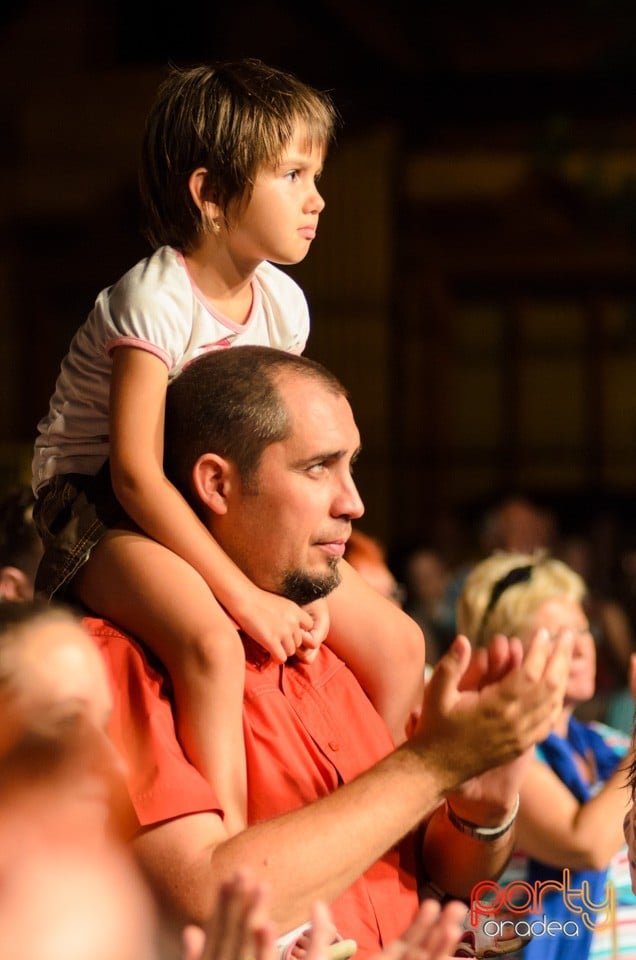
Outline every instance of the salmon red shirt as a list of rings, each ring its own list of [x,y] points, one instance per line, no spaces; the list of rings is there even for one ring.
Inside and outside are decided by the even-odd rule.
[[[244,703],[244,730],[248,776],[248,819],[250,824],[289,812],[326,796],[367,769],[394,749],[388,730],[348,668],[324,644],[313,664],[275,664],[255,643],[245,638],[246,672]],[[103,654],[109,672],[115,703],[111,733],[129,768],[128,791],[139,828],[204,811],[223,815],[213,789],[186,758],[176,738],[168,678],[136,642],[106,621],[87,618],[85,624]],[[330,904],[341,936],[358,941],[358,956],[370,955],[402,933],[418,908],[412,843],[407,841],[390,851]]]

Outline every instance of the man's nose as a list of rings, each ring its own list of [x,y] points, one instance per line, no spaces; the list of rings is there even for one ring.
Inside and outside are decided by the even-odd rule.
[[[343,482],[334,503],[334,509],[333,511],[336,516],[344,516],[352,520],[360,518],[364,513],[364,505],[353,478],[349,476]]]

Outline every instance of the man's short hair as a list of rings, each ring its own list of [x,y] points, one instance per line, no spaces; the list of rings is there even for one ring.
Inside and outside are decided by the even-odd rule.
[[[264,448],[287,438],[290,430],[290,416],[278,389],[279,379],[286,374],[297,375],[317,382],[333,393],[347,397],[347,391],[337,378],[319,363],[274,348],[258,346],[239,346],[208,353],[191,363],[181,375],[173,381],[167,392],[165,427],[165,473],[194,507],[191,486],[191,471],[196,462],[204,453],[214,453],[234,463],[246,491],[256,492],[255,477]]]

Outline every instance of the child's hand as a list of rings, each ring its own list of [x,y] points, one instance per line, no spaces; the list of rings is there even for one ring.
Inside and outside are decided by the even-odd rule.
[[[300,647],[311,637],[311,632],[314,626],[314,619],[311,614],[293,602],[275,594],[256,588],[250,596],[246,608],[236,615],[242,629],[269,653],[274,661],[282,664],[289,657],[295,655]]]
[[[321,645],[327,637],[330,625],[328,607],[326,599],[320,599],[304,606],[304,610],[308,612],[313,618],[313,625],[311,630],[305,633],[302,645],[297,649],[296,654],[301,661],[308,664],[314,661]]]

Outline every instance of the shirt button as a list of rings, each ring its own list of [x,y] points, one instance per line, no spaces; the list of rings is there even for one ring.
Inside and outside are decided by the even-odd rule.
[[[328,745],[331,750],[335,752],[339,750],[339,743],[335,741],[330,741],[329,740]]]

